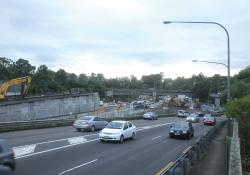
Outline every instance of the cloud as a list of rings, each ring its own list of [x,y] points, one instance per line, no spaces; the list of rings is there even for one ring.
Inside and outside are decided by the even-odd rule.
[[[226,35],[222,29],[214,25],[201,25],[177,24],[163,25],[161,21],[168,20],[215,21],[224,24],[230,33],[231,49],[231,63],[232,73],[236,73],[241,69],[250,64],[248,47],[250,43],[250,37],[248,33],[250,22],[249,2],[242,0],[236,1],[208,0],[200,1],[196,0],[184,1],[179,0],[173,1],[161,0],[157,1],[149,0],[108,0],[104,1],[94,0],[56,0],[52,1],[46,0],[42,1],[36,0],[24,1],[10,0],[0,2],[0,35],[1,39],[0,46],[0,53],[4,56],[14,59],[22,58],[29,59],[31,63],[36,65],[45,64],[55,70],[62,68],[68,71],[78,73],[103,73],[106,77],[125,76],[135,75],[139,77],[144,74],[164,72],[167,76],[177,74],[187,77],[197,73],[203,72],[208,75],[213,75],[214,71],[225,75],[225,68],[216,65],[194,64],[191,60],[195,59],[215,61],[226,63],[227,59]]]

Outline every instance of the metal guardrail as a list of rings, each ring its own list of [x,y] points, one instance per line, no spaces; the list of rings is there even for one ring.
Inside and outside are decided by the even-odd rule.
[[[76,119],[76,115],[72,115],[68,118],[59,118],[53,119],[39,120],[23,121],[5,122],[0,122],[0,132],[5,132],[9,131],[22,130],[30,129],[45,128],[63,126],[68,126],[72,125],[75,119]],[[105,118],[105,120],[109,121],[114,120],[118,120],[116,119],[123,120],[130,120],[141,119],[142,117],[142,115],[132,115],[130,116],[126,116],[122,117],[116,116],[111,117],[111,116]],[[169,113],[171,114],[162,114],[158,117],[170,117],[174,115],[174,114]]]
[[[224,121],[215,126],[211,129],[209,130],[200,137],[197,139],[195,144],[187,148],[182,154],[175,162],[171,162],[164,168],[159,172],[158,171],[157,175],[187,175],[192,166],[196,165],[206,152],[210,144],[216,133],[226,122],[227,121]]]

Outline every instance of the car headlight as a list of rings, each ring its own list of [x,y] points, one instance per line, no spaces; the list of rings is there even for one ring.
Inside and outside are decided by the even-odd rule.
[[[188,133],[186,132],[188,131],[183,131],[184,134]]]
[[[170,130],[170,132],[175,132],[172,130]]]

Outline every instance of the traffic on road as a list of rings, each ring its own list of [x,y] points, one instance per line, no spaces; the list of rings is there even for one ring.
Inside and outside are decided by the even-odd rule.
[[[37,174],[37,175],[86,174],[154,174],[158,172],[166,162],[174,161],[182,152],[186,148],[194,143],[195,139],[211,128],[204,125],[206,120],[198,122],[186,121],[186,118],[172,117],[161,118],[150,121],[141,119],[128,121],[122,120],[115,120],[108,122],[99,117],[91,116],[83,116],[74,122],[73,127],[63,127],[11,132],[7,133],[1,133],[0,137],[8,140],[12,148],[9,157],[13,157],[12,161],[13,165],[17,164],[16,169],[13,173],[15,175]],[[1,165],[8,165],[12,171],[15,166],[2,162]],[[97,127],[96,121],[103,122],[103,124]],[[225,119],[219,118],[218,123]],[[115,168],[110,168],[111,163]],[[144,168],[145,164],[151,165]],[[84,132],[78,132],[79,128]],[[91,126],[95,126],[94,130]]]

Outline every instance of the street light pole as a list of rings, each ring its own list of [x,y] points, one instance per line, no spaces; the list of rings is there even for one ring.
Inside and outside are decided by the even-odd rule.
[[[226,32],[227,38],[227,50],[228,64],[226,65],[222,63],[219,64],[222,64],[227,67],[228,71],[227,74],[228,72],[227,81],[227,101],[229,101],[231,97],[230,98],[231,91],[230,74],[230,41],[229,34],[225,27],[221,24],[216,22],[208,22],[200,21],[196,22],[192,21],[164,21],[163,24],[180,23],[197,24],[211,24],[219,26]]]

